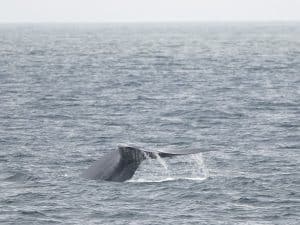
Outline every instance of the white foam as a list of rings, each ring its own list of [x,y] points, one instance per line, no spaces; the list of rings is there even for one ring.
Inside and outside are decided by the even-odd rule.
[[[208,179],[205,177],[176,177],[178,178],[174,177],[166,177],[168,178],[158,179],[156,180],[139,178],[137,179],[131,179],[126,182],[135,183],[158,183],[171,181],[184,180],[185,180],[202,181]]]

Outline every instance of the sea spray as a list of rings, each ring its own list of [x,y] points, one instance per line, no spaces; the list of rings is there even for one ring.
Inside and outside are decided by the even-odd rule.
[[[201,171],[202,176],[204,176],[204,178],[208,178],[209,176],[209,172],[205,165],[202,153],[200,153],[196,154],[190,155],[190,158],[193,159],[193,160],[196,165],[194,168],[195,169],[197,170],[195,171]]]
[[[208,176],[208,171],[205,165],[202,154],[197,154],[185,156],[168,158],[163,158],[156,154],[156,159],[151,158],[145,155],[146,159],[141,165],[134,176],[129,182],[160,182],[165,181],[185,179],[190,180],[205,180]]]
[[[166,161],[161,158],[159,154],[155,153],[156,158],[160,164],[164,167],[166,171],[168,171],[168,167]]]

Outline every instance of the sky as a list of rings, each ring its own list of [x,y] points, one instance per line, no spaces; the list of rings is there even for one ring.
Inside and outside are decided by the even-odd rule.
[[[300,0],[0,0],[0,23],[12,23],[19,22],[23,23],[30,22],[125,22],[160,22],[219,21],[223,22],[228,21],[300,21]]]

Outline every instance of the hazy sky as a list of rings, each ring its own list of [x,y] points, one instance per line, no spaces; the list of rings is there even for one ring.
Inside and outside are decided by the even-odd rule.
[[[300,21],[300,0],[0,0],[0,22],[138,22],[177,21],[270,21],[295,20]]]

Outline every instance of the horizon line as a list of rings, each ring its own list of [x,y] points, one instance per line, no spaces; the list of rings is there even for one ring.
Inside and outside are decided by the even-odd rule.
[[[179,21],[174,20],[154,21],[0,21],[0,24],[153,24],[166,23],[170,24],[183,23],[299,23],[300,21],[300,20],[286,20],[282,19],[284,20],[177,20]]]

